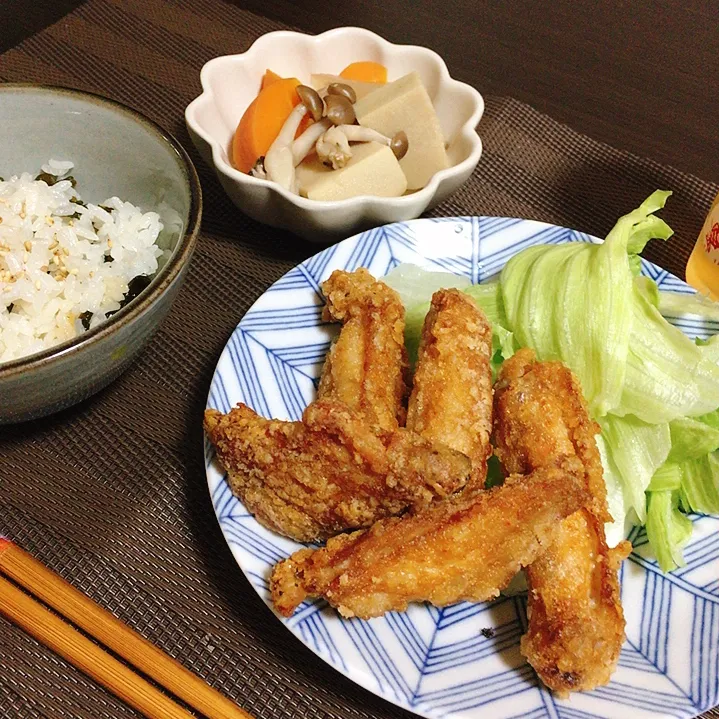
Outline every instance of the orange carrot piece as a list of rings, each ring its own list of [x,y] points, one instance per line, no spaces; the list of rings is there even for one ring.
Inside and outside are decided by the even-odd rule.
[[[268,86],[282,79],[282,77],[274,72],[270,69],[267,69],[262,78],[261,85],[261,90],[265,89]]]
[[[362,61],[352,63],[345,68],[340,74],[342,78],[359,81],[383,84],[387,82],[387,68],[379,63],[371,61]]]
[[[295,105],[300,102],[295,88],[301,83],[295,78],[284,78],[275,81],[263,89],[246,110],[239,123],[233,139],[232,150],[232,160],[235,167],[243,172],[249,172],[259,157],[264,156],[272,143],[276,138]]]

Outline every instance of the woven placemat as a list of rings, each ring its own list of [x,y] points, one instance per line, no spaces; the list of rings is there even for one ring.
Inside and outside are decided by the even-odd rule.
[[[0,532],[5,533],[161,647],[259,717],[407,717],[411,716],[362,690],[325,665],[286,631],[257,597],[233,561],[216,522],[206,489],[202,448],[201,416],[215,362],[237,321],[267,286],[318,248],[292,236],[251,222],[232,206],[209,169],[191,149],[182,110],[199,92],[199,69],[210,57],[244,50],[258,36],[280,25],[217,0],[90,0],[71,15],[0,57],[0,80],[59,84],[100,93],[140,110],[178,137],[194,156],[206,197],[203,229],[187,281],[168,318],[138,362],[108,389],[78,406],[50,418],[14,427],[0,427]],[[676,241],[652,244],[644,255],[680,275],[717,187],[690,176],[599,144],[511,99],[490,97],[481,127],[486,152],[472,179],[433,215],[490,214],[534,218],[604,236],[618,215],[634,207],[657,187],[675,190],[664,216],[677,232]],[[135,713],[11,625],[0,620],[0,717],[132,717]]]

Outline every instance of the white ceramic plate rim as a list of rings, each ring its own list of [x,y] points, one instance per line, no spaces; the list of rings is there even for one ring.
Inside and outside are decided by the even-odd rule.
[[[388,691],[378,691],[375,678],[368,672],[352,664],[343,668],[315,649],[302,635],[292,623],[292,619],[286,620],[275,613],[277,617],[303,644],[338,671],[342,673],[354,682],[371,692],[401,707],[417,714],[435,719],[449,719],[453,717],[468,716],[450,711],[446,713],[440,712],[420,704],[411,706]],[[511,218],[496,218],[484,217],[480,218],[454,217],[455,218],[421,219],[398,223],[359,234],[349,238],[339,245],[351,245],[370,232],[400,226],[414,228],[430,222],[435,228],[438,223],[448,223],[455,222],[461,224],[471,222],[475,220],[495,220],[499,222],[506,222],[527,223],[537,230],[573,232],[580,236],[585,241],[600,242],[601,240],[583,233],[545,223]],[[247,570],[243,564],[242,550],[231,541],[222,524],[220,515],[216,512],[217,517],[226,540],[239,566],[254,589],[270,608],[274,612],[271,602],[257,585],[255,580]],[[208,484],[211,500],[219,484],[223,482],[222,476],[212,465],[213,451],[208,441],[205,439],[205,453],[208,476]],[[265,297],[266,292],[256,301],[248,311],[248,315]],[[325,277],[336,265],[331,262],[324,269]],[[217,375],[222,359],[227,351],[227,346],[222,354],[215,373]],[[678,284],[686,287],[681,281],[662,271],[666,276],[676,280]],[[308,258],[307,262],[329,250],[323,250],[312,258]],[[643,261],[644,266],[660,269]],[[597,714],[587,714],[586,716],[598,717],[603,715]],[[442,257],[442,253],[438,252],[432,258]],[[680,715],[686,717],[697,715],[684,713]],[[628,708],[625,704],[618,704],[625,710]],[[243,325],[241,321],[233,334]],[[213,406],[208,396],[208,407]],[[659,668],[658,673],[667,676]],[[675,716],[667,713],[661,716]],[[451,258],[451,252],[445,256]],[[234,500],[240,506],[239,500]],[[218,483],[218,473],[220,479]],[[324,610],[330,612],[334,610]],[[604,716],[613,716],[609,714]]]

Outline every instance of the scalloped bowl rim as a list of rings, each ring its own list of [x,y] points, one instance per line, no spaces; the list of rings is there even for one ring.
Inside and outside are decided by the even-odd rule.
[[[257,38],[245,52],[215,57],[205,63],[200,71],[200,81],[204,91],[188,105],[185,111],[186,123],[211,147],[214,167],[227,177],[244,185],[265,187],[278,193],[300,208],[311,210],[350,207],[378,204],[401,207],[415,203],[420,199],[427,205],[436,193],[442,180],[469,170],[478,164],[483,148],[481,139],[476,130],[485,108],[484,98],[473,86],[452,78],[444,61],[438,53],[424,46],[392,43],[370,30],[353,26],[343,26],[315,35],[286,30],[272,31]],[[457,129],[456,137],[466,136],[473,146],[469,155],[458,163],[435,173],[425,187],[415,192],[395,198],[366,195],[339,200],[311,200],[289,191],[274,182],[253,177],[234,168],[222,157],[225,150],[219,142],[201,126],[194,116],[198,108],[214,101],[214,92],[210,83],[210,77],[215,67],[243,58],[247,58],[259,52],[259,47],[270,39],[277,40],[291,38],[314,44],[348,32],[356,32],[379,44],[383,49],[420,51],[433,59],[439,70],[441,84],[455,87],[467,93],[474,101],[474,109],[469,119]]]

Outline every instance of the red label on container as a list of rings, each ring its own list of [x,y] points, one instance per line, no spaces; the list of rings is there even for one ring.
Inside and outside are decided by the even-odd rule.
[[[719,222],[715,222],[705,236],[705,249],[708,254],[711,254],[715,250],[719,249]]]

